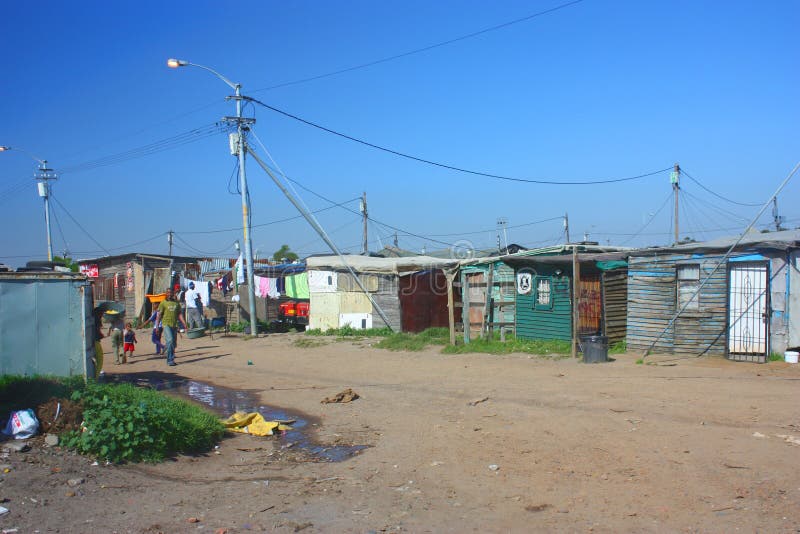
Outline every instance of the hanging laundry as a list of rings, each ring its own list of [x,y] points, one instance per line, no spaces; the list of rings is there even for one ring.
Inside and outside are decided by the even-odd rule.
[[[262,298],[267,298],[268,294],[269,286],[269,279],[267,278],[256,275],[254,275],[254,287],[256,295]]]
[[[298,274],[292,275],[285,278],[286,288],[286,295],[292,298],[299,298],[308,299],[310,297],[307,273],[303,272]]]
[[[195,290],[200,297],[202,302],[203,306],[209,306],[210,302],[210,295],[209,284],[206,282],[197,281],[186,278],[185,281],[187,285],[193,283],[195,287]]]
[[[335,272],[329,271],[307,271],[308,280],[308,284],[310,292],[321,293],[329,293],[337,291],[337,282],[338,278]]]
[[[280,296],[278,289],[278,279],[274,278],[267,278],[268,284],[267,297],[274,299],[278,299]]]
[[[235,278],[235,282],[237,286],[245,283],[245,266],[244,266],[242,253],[240,252],[239,256],[234,266],[234,270],[236,274]]]

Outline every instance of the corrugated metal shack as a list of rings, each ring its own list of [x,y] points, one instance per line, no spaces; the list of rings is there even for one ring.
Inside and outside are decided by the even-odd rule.
[[[610,345],[624,339],[626,328],[626,261],[627,251],[606,247],[589,244],[571,244],[528,251],[502,257],[503,261],[515,269],[516,296],[515,319],[517,337],[523,339],[558,340],[573,341],[573,326],[577,320],[576,335],[603,335],[608,337]],[[575,266],[577,266],[578,282],[575,288]]]
[[[75,376],[94,376],[93,356],[94,328],[92,287],[85,276],[77,273],[49,272],[0,272],[0,374]]]
[[[708,242],[687,244],[670,247],[638,250],[630,254],[628,278],[628,349],[647,350],[655,341],[654,352],[719,355],[738,361],[766,362],[770,352],[782,353],[789,347],[800,347],[800,339],[793,325],[800,316],[797,258],[800,241],[800,230],[766,233],[751,233],[745,236],[722,266],[720,262],[738,238],[724,238]],[[672,317],[685,305],[685,310],[677,318],[671,328],[667,328]]]
[[[199,281],[200,269],[197,257],[166,256],[138,253],[129,253],[121,255],[79,260],[80,270],[90,278],[96,299],[114,301],[125,305],[125,317],[131,320],[135,318],[141,319],[150,312],[150,304],[145,295],[163,293],[170,285],[173,272]]]
[[[442,284],[441,269],[454,269],[458,261],[422,256],[392,258],[357,256],[346,256],[347,264],[351,266],[376,303],[384,312],[392,329],[396,331],[418,331],[431,326],[447,326],[447,303],[446,284]],[[306,259],[310,294],[309,328],[326,330],[347,325],[357,328],[379,328],[387,325],[373,307],[368,297],[360,289],[345,265],[338,256],[313,256]],[[417,273],[416,277],[400,281]],[[409,311],[403,312],[404,304]]]

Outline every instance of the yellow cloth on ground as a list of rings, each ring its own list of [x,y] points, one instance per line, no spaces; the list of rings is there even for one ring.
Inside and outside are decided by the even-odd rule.
[[[242,433],[247,433],[258,436],[269,436],[273,435],[275,430],[284,431],[291,430],[291,426],[275,421],[267,421],[260,413],[256,412],[244,413],[246,412],[236,412],[223,421],[224,426],[230,431]]]

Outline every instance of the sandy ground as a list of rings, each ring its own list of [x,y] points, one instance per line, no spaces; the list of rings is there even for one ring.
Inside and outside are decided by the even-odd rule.
[[[301,348],[293,345],[303,334],[280,334],[257,339],[222,337],[181,340],[177,367],[169,368],[144,341],[131,365],[107,365],[108,373],[192,380],[255,392],[263,403],[307,419],[309,436],[321,444],[350,444],[370,446],[350,459],[334,463],[317,462],[281,439],[237,435],[224,440],[217,451],[194,457],[181,457],[158,465],[92,466],[92,460],[35,442],[30,452],[5,453],[0,495],[10,512],[0,517],[0,528],[31,532],[241,532],[245,531],[314,532],[528,532],[532,531],[607,532],[797,532],[800,527],[800,368],[780,362],[758,365],[711,359],[652,358],[660,365],[636,365],[636,354],[621,355],[612,363],[588,365],[569,359],[554,360],[524,355],[441,355],[435,347],[419,353],[389,352],[369,347],[370,341],[321,340],[319,346]],[[351,386],[362,398],[347,404],[320,404],[322,399]]]

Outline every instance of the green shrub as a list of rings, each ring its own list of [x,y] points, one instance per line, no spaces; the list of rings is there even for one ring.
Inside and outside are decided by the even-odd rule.
[[[571,342],[561,340],[525,340],[511,337],[506,342],[502,342],[497,339],[480,339],[472,340],[468,345],[459,340],[456,345],[446,345],[441,352],[448,354],[477,353],[502,354],[523,353],[541,355],[553,354],[564,355],[571,353]]]
[[[610,346],[608,352],[610,354],[622,354],[627,352],[627,343],[625,339],[617,342]]]
[[[208,449],[221,438],[225,429],[216,417],[195,406],[152,390],[137,388],[129,384],[113,385],[93,384],[88,385],[85,390],[73,392],[72,398],[84,405],[84,428],[82,432],[69,432],[62,436],[63,444],[83,454],[95,455],[113,462],[159,461],[172,454],[197,452]]]
[[[236,323],[231,323],[229,326],[229,331],[232,332],[236,333],[240,333],[244,332],[245,328],[245,327],[249,326],[249,322],[240,322]]]
[[[769,361],[784,361],[785,358],[784,355],[776,352],[771,352],[769,356]]]
[[[429,328],[417,334],[399,332],[390,334],[376,344],[375,347],[395,351],[418,351],[422,350],[429,345],[444,345],[449,343],[449,330],[446,328]]]
[[[380,337],[392,335],[392,331],[388,328],[356,329],[349,325],[345,326],[340,328],[334,328],[323,331],[320,329],[306,329],[305,334],[312,336],[328,336],[351,337]]]

